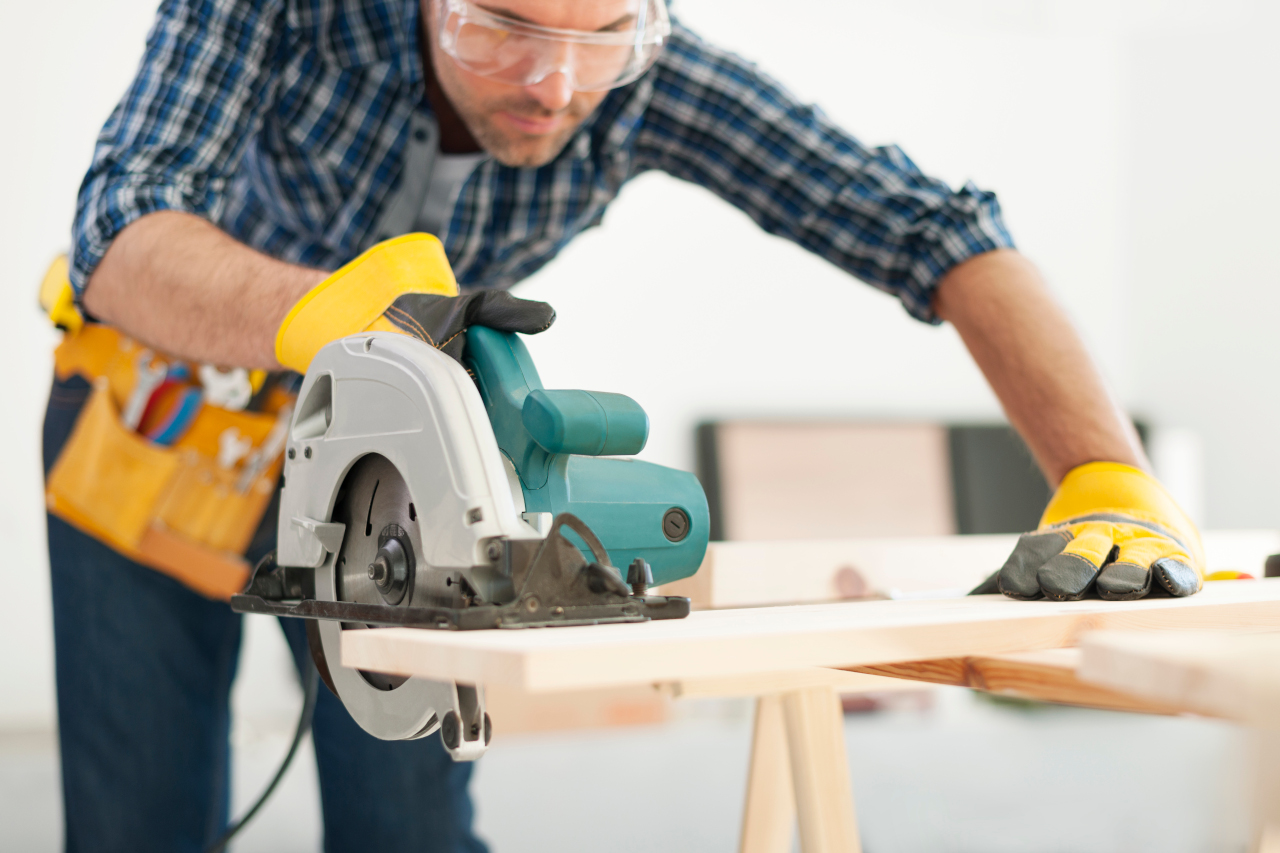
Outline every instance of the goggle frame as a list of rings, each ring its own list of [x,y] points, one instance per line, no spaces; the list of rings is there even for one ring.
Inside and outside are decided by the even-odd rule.
[[[634,82],[653,65],[671,33],[671,26],[665,0],[640,0],[637,26],[624,31],[588,31],[547,27],[506,17],[489,11],[468,0],[439,0],[437,39],[439,47],[463,70],[510,85],[525,86],[535,85],[555,73],[564,73],[574,90],[581,92],[607,91]],[[579,81],[576,70],[571,63],[534,63],[535,72],[505,74],[521,63],[511,62],[499,69],[487,71],[459,54],[459,33],[469,24],[504,34],[523,38],[528,45],[524,59],[538,59],[555,50],[549,47],[537,48],[538,42],[589,47],[631,47],[631,54],[618,73],[606,82]]]

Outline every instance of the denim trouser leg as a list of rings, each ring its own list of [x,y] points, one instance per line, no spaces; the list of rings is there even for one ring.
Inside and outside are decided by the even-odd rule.
[[[48,518],[66,846],[69,853],[129,853],[201,851],[226,825],[230,803],[229,699],[241,637],[241,618],[224,603],[209,601],[170,578],[131,561],[55,517]],[[337,699],[321,685],[313,729],[323,811],[326,851],[481,853],[486,847],[471,833],[472,808],[467,790],[472,765],[452,763],[436,736],[410,742],[383,742],[360,731]],[[79,406],[56,403],[84,395],[58,382],[45,425],[46,470],[69,432]],[[311,666],[302,622],[281,620],[298,665]],[[269,533],[255,544],[269,546]]]
[[[224,604],[204,599],[170,578],[132,562],[52,516],[48,520],[53,593],[57,688],[67,851],[201,851],[227,821],[229,783],[229,697],[241,636],[240,619]]]
[[[482,853],[488,848],[472,833],[473,808],[467,789],[474,764],[453,762],[435,733],[421,740],[392,742],[379,740],[361,730],[335,696],[321,683],[313,724],[314,740],[324,818],[325,850],[331,853],[398,851],[421,853]],[[303,621],[283,618],[281,624],[297,659],[311,667]]]

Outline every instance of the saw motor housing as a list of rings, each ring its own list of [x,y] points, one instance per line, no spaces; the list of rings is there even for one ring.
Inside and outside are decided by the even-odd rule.
[[[361,333],[328,344],[314,357],[301,387],[287,445],[276,554],[259,567],[244,594],[232,597],[235,610],[307,617],[313,655],[327,683],[365,730],[383,739],[416,739],[440,729],[446,747],[457,761],[478,758],[490,738],[482,687],[356,671],[340,666],[340,631],[395,624],[451,629],[536,626],[681,617],[688,613],[688,600],[646,595],[644,587],[693,575],[704,557],[710,527],[705,494],[693,474],[629,458],[645,445],[649,420],[638,404],[621,394],[544,389],[524,343],[515,335],[475,326],[468,331],[463,365],[416,338],[385,332]]]

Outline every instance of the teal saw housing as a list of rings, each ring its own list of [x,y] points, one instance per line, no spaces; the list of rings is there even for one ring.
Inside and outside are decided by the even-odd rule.
[[[651,565],[655,585],[694,575],[703,560],[710,532],[708,505],[702,486],[693,474],[626,457],[641,451],[648,437],[648,418],[642,407],[626,395],[593,391],[545,389],[524,343],[515,335],[477,326],[468,331],[463,361],[476,380],[499,447],[513,465],[520,480],[526,512],[571,513],[584,521],[603,543],[614,566],[624,570],[638,557]],[[585,544],[576,541],[588,561],[593,559]]]

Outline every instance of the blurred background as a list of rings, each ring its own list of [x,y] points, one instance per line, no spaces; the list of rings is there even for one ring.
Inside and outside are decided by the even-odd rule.
[[[969,179],[998,193],[1019,247],[1042,267],[1127,409],[1148,424],[1155,463],[1189,511],[1207,528],[1280,527],[1280,442],[1274,441],[1280,349],[1270,337],[1280,310],[1279,4],[1258,0],[678,0],[673,10],[707,38],[746,55],[869,144],[899,143],[924,170],[957,186]],[[653,427],[644,458],[693,470],[698,423],[735,419],[844,420],[961,424],[1000,422],[1000,408],[953,331],[912,321],[896,302],[756,227],[705,191],[650,173],[627,187],[605,220],[517,292],[557,306],[555,331],[528,341],[547,385],[626,392],[647,408]],[[0,432],[0,531],[8,556],[0,565],[0,848],[51,851],[60,845],[51,639],[38,436],[56,338],[36,306],[36,286],[51,256],[66,249],[76,193],[98,129],[133,74],[156,0],[36,3],[0,3],[1,245],[6,272],[0,314],[10,354]],[[929,701],[848,717],[850,759],[867,847],[873,851],[1239,850],[1244,845],[1239,738],[1229,727],[1211,723],[994,704],[963,692],[939,691]],[[476,772],[480,828],[499,850],[581,850],[613,850],[735,850],[750,727],[748,705],[680,703],[661,726],[499,738]],[[285,747],[297,700],[277,629],[265,621],[251,623],[237,697],[237,802],[249,800]],[[314,773],[305,757],[239,850],[311,851],[319,845]],[[643,805],[661,827],[619,840],[617,797],[636,789],[655,792]],[[1125,803],[1123,816],[1098,807],[1110,797]],[[672,749],[688,755],[673,773]]]

